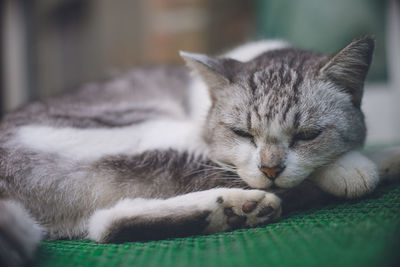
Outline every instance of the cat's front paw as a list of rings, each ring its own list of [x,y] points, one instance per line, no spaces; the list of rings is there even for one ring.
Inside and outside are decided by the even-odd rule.
[[[346,154],[330,165],[319,170],[313,174],[312,178],[321,189],[336,196],[346,198],[353,198],[361,196],[372,191],[377,185],[379,181],[379,176],[375,164],[359,152],[354,151]]]
[[[211,213],[209,217],[210,223],[207,229],[207,232],[212,232],[225,231],[242,228],[252,227],[270,222],[270,221],[279,217],[281,213],[281,200],[276,195],[259,190],[228,189],[227,191],[216,199],[218,206],[218,208]]]

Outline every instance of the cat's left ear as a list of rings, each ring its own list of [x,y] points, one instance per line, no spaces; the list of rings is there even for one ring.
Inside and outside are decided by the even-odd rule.
[[[209,87],[213,93],[214,92],[224,88],[231,83],[234,76],[241,62],[228,58],[215,58],[200,54],[191,53],[180,51],[181,57],[186,61],[187,65],[195,71]]]
[[[368,36],[352,42],[336,54],[320,69],[320,73],[339,86],[346,92],[350,94],[354,105],[358,108],[361,106],[361,101],[363,93],[364,82],[368,72],[371,63],[375,40],[371,37]]]

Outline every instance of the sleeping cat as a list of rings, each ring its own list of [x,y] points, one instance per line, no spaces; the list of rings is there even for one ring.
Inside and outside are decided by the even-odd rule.
[[[307,182],[335,196],[347,198],[359,197],[373,190],[379,181],[377,166],[359,151],[364,142],[366,131],[363,114],[360,108],[364,81],[370,65],[374,46],[373,38],[365,37],[351,43],[333,56],[296,49],[281,41],[261,41],[238,47],[222,57],[209,57],[204,55],[181,52],[183,58],[194,73],[193,78],[186,67],[177,66],[137,69],[105,83],[88,85],[75,92],[43,101],[32,103],[5,116],[0,127],[0,250],[0,262],[4,265],[21,263],[32,256],[35,246],[40,239],[87,238],[100,242],[124,242],[211,233],[264,224],[278,218],[281,213],[281,198],[273,192],[287,192]],[[394,177],[399,171],[400,152],[395,150],[375,158],[386,177]]]

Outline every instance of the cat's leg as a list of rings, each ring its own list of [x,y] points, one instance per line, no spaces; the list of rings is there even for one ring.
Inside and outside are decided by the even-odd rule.
[[[280,216],[281,211],[279,198],[274,194],[258,190],[231,189],[227,188],[220,188],[191,193],[167,199],[124,199],[111,208],[96,211],[90,219],[88,227],[88,238],[100,242],[109,242],[118,243],[130,241],[149,240],[154,240],[172,237],[180,237],[198,234],[205,234],[264,224]]]
[[[375,188],[379,181],[379,177],[376,165],[369,159],[358,151],[352,151],[345,154],[329,165],[321,168],[312,174],[311,179],[323,190],[338,197],[351,198],[358,197],[370,192]]]
[[[34,258],[35,252],[41,240],[43,229],[35,221],[23,206],[19,202],[11,200],[0,200],[0,266],[6,267],[9,266],[24,266]]]

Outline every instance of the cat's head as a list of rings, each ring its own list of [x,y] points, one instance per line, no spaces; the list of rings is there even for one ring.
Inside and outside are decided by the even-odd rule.
[[[331,162],[342,154],[363,145],[366,132],[363,113],[360,108],[364,81],[370,65],[375,41],[368,36],[351,43],[333,56],[299,50],[294,48],[284,48],[266,52],[247,62],[241,62],[227,58],[214,58],[203,55],[186,53],[182,55],[188,64],[208,86],[212,102],[205,125],[204,137],[210,148],[211,156],[214,160],[234,166],[239,176],[252,188],[268,188],[274,185],[281,188],[290,188],[299,184],[318,168]]]

